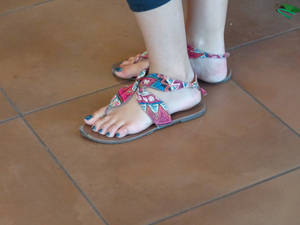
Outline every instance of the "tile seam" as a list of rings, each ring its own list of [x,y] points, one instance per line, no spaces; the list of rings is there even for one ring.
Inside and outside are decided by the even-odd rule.
[[[81,98],[82,98],[99,93],[100,92],[116,87],[122,84],[123,83],[119,83],[111,86],[95,90],[91,92],[89,92],[85,94],[69,98],[55,103],[44,106],[37,108],[34,109],[29,111],[24,112],[23,115],[26,116],[30,114],[45,110],[46,110],[53,107],[60,105],[77,100]]]
[[[287,127],[289,131],[290,131],[299,138],[300,138],[300,134],[287,123],[276,114],[270,109],[247,90],[242,86],[238,83],[236,81],[232,80],[232,83],[236,85],[239,88],[249,97],[257,104],[270,114],[271,114],[271,116],[280,122],[283,126]]]
[[[73,177],[72,177],[68,171],[47,145],[41,138],[26,119],[25,120],[24,116],[18,109],[14,102],[10,99],[2,88],[0,88],[0,91],[9,103],[13,109],[17,112],[19,116],[25,124],[26,126],[32,133],[37,139],[45,151],[49,154],[52,159],[56,164],[63,172],[80,194],[87,202],[97,216],[105,225],[109,225],[100,212],[89,198],[87,195],[77,183]]]
[[[257,186],[268,182],[277,178],[279,178],[285,175],[293,172],[300,169],[300,166],[298,166],[293,168],[277,174],[273,176],[266,178],[252,184],[248,185],[245,186],[233,191],[210,199],[206,201],[200,203],[192,207],[179,211],[178,212],[168,216],[164,217],[146,225],[156,225],[160,223],[189,212],[200,208],[209,204],[211,204],[218,201],[218,200],[222,200],[230,197],[235,195],[239,193],[250,189]]]
[[[72,97],[68,99],[58,102],[40,107],[32,109],[32,110],[24,112],[23,115],[29,115],[29,114],[45,110],[56,106],[62,104],[76,100],[80,98],[84,97],[103,91],[113,87],[115,87],[121,84],[125,84],[129,82],[128,81],[124,81],[114,85],[107,87],[95,90],[86,94],[75,96],[77,97]],[[284,35],[289,33],[300,29],[300,26],[298,26],[284,31],[266,36],[265,36],[261,38],[246,42],[239,45],[234,46],[227,49],[225,50],[229,51],[233,51],[244,47],[250,46],[257,43],[273,39]],[[51,0],[49,1],[53,1],[55,0]]]
[[[14,120],[21,117],[17,116],[13,116],[15,117],[10,117],[6,119],[2,120],[0,120],[0,125],[4,124],[10,121]]]
[[[214,198],[199,204],[193,207],[183,210],[179,212],[163,218],[146,225],[155,225],[170,219],[188,212],[195,209],[200,208],[200,207],[216,201],[230,196],[240,192],[244,190],[247,190],[251,188],[276,178],[292,172],[296,170],[300,169],[300,166],[291,169],[283,172],[255,183],[229,193],[216,198]],[[248,91],[235,81],[231,80],[232,83],[242,90],[242,92],[246,94],[249,97],[257,104],[269,113],[275,119],[280,122],[283,126],[287,127],[289,131],[290,131],[299,138],[300,134],[298,133],[284,121],[277,115],[273,112],[271,110],[255,97]]]
[[[257,39],[248,41],[231,47],[225,50],[231,51],[252,45],[258,43],[269,40],[279,37],[280,37],[286,34],[296,31],[300,29],[300,26],[296,26],[296,27],[291,28],[284,31],[278,32],[273,34],[267,35]]]
[[[3,16],[9,15],[15,13],[29,9],[45,4],[51,2],[56,1],[54,0],[47,0],[43,1],[32,4],[20,7],[19,7],[12,9],[7,10],[1,13],[0,12],[0,17]]]

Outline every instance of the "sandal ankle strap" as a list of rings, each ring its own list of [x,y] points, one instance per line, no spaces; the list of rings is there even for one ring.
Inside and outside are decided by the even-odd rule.
[[[216,58],[220,59],[229,57],[230,55],[230,53],[228,52],[223,53],[225,54],[217,54],[209,53],[199,49],[195,48],[190,45],[187,45],[187,49],[189,57],[190,58]],[[144,52],[137,56],[135,60],[134,59],[134,63],[136,63],[144,59],[148,59],[149,56],[147,51],[144,51]]]
[[[200,50],[191,46],[192,45],[187,45],[188,53],[189,57],[192,58],[216,58],[220,59],[229,57],[230,55],[230,53],[228,52],[223,53],[225,54],[214,54],[206,52],[202,50]]]

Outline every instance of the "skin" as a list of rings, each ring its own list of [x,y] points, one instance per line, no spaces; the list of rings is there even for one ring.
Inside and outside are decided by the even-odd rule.
[[[203,63],[199,68],[197,59],[192,62],[189,60],[186,49],[186,42],[190,43],[197,47],[208,47],[202,50],[217,50],[213,53],[224,53],[224,37],[221,44],[214,45],[212,40],[208,37],[203,38],[202,36],[207,34],[208,24],[208,18],[200,13],[196,13],[195,7],[202,7],[205,1],[208,6],[210,1],[219,2],[223,0],[191,0],[190,3],[189,13],[194,15],[188,18],[187,27],[187,33],[185,28],[182,4],[181,0],[173,0],[162,6],[145,12],[135,13],[138,24],[142,32],[149,55],[149,59],[139,63],[133,64],[135,57],[130,58],[122,64],[123,71],[116,75],[124,76],[137,75],[142,69],[146,68],[150,65],[150,73],[160,73],[174,79],[190,82],[194,77],[194,73],[193,69],[200,71],[206,66],[206,70],[210,72],[210,68],[214,68],[215,64],[219,67],[219,74],[214,74],[215,77],[207,76],[213,80],[224,79],[227,71],[226,62],[226,58],[222,63],[211,60],[207,64]],[[149,127],[152,123],[151,119],[148,116],[140,107],[134,97],[125,104],[108,112],[105,116],[104,112],[107,106],[103,107],[96,111],[90,119],[85,119],[85,123],[93,127],[94,131],[110,137],[116,136],[121,138],[129,134],[137,133]],[[201,101],[201,95],[198,89],[186,88],[178,91],[170,92],[162,92],[155,90],[149,90],[166,103],[170,114],[180,111],[189,109]],[[223,15],[218,17],[222,23],[219,28],[213,29],[210,27],[209,35],[213,36],[220,33],[224,36],[224,28],[226,13],[224,10],[225,4],[227,6],[227,2],[222,4]],[[199,28],[199,20],[204,20],[200,23],[202,28]],[[206,10],[215,11],[206,6]],[[190,35],[187,41],[186,34]],[[219,40],[215,37],[214,41]],[[223,28],[221,33],[220,28]],[[200,40],[198,36],[202,37]]]
[[[225,53],[224,35],[224,31],[226,19],[228,0],[189,0],[188,3],[187,18],[186,27],[187,43],[194,47],[210,53],[221,54]],[[227,74],[227,59],[218,59],[208,58],[206,59],[191,59],[192,68],[197,75],[199,79],[212,83],[223,80]],[[148,68],[150,64],[148,60],[143,60],[134,64],[134,56],[123,62],[120,66],[123,70],[119,72],[115,72],[117,76],[124,78],[129,78],[137,76],[142,70]]]

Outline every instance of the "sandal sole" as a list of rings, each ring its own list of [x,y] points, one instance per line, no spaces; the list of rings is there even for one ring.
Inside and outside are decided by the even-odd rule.
[[[204,102],[203,104],[203,98],[202,101],[198,104],[190,109],[172,114],[172,121],[171,123],[167,125],[161,126],[152,125],[143,131],[137,134],[128,135],[122,138],[113,137],[111,138],[97,133],[93,131],[92,131],[91,127],[85,124],[80,127],[80,132],[82,136],[88,139],[98,143],[107,144],[118,144],[130,142],[151,134],[154,132],[159,130],[173,125],[178,123],[185,122],[198,118],[204,115],[206,111],[206,107]]]

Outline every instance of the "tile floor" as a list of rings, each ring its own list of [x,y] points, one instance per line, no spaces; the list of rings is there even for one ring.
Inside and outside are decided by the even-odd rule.
[[[300,88],[300,14],[289,20],[276,13],[275,9],[281,2],[277,0],[230,0],[226,30],[226,43],[231,55],[229,62],[233,72],[233,80],[220,86],[204,85],[208,92],[207,101],[208,113],[202,118],[162,130],[144,138],[130,143],[114,146],[92,143],[81,137],[78,130],[84,116],[109,100],[121,82],[111,75],[111,64],[141,51],[144,47],[142,37],[132,14],[123,0],[98,1],[94,0],[31,0],[23,1],[11,0],[0,3],[0,159],[0,225],[85,225],[89,224],[110,225],[209,225],[213,224],[236,225],[299,225],[300,198],[299,194],[300,184]],[[299,6],[299,0],[284,1]]]

